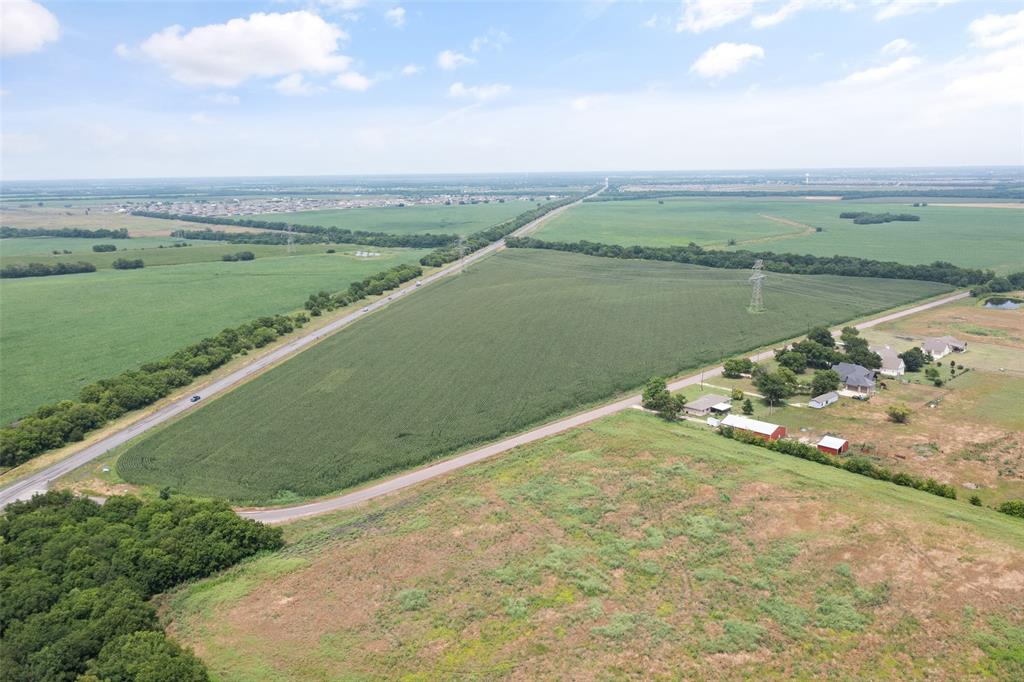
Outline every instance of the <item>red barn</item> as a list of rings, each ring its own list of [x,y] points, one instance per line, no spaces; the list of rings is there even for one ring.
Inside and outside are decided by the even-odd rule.
[[[784,426],[774,424],[753,419],[737,415],[730,415],[721,421],[721,425],[725,426],[757,436],[765,440],[776,441],[786,436],[786,430]]]
[[[849,449],[849,444],[847,440],[832,436],[824,436],[817,444],[816,448],[820,451],[828,454],[837,455],[844,453]]]

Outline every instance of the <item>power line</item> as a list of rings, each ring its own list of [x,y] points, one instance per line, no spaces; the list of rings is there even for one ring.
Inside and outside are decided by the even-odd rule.
[[[763,282],[766,277],[763,271],[764,264],[762,259],[757,259],[752,268],[752,274],[748,281],[752,283],[752,293],[750,305],[748,311],[755,313],[760,313],[765,311],[763,299]]]

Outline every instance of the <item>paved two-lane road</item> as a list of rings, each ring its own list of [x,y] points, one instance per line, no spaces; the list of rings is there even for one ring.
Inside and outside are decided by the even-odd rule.
[[[228,390],[273,365],[350,325],[360,319],[402,297],[407,296],[433,283],[457,273],[465,266],[505,248],[505,240],[501,239],[420,280],[419,285],[410,285],[394,291],[385,297],[282,346],[224,377],[199,388],[188,396],[175,401],[62,460],[14,483],[0,491],[0,510],[14,500],[28,499],[33,495],[47,490],[50,482],[101,456],[126,442],[190,409],[199,409],[205,402],[191,403],[190,395],[199,395],[203,401]],[[582,199],[553,210],[513,232],[511,236],[524,236],[552,217],[580,203]],[[607,184],[589,196],[594,196],[608,187]]]
[[[635,395],[547,424],[529,431],[463,454],[386,480],[353,492],[311,503],[282,508],[241,511],[240,515],[269,523],[283,523],[306,517],[349,508],[362,503],[440,476],[523,445],[531,443],[639,405],[641,401],[641,395]],[[854,325],[857,329],[864,329],[966,298],[969,294],[964,292],[888,314]],[[723,368],[718,366],[670,383],[669,390],[677,391],[721,374]],[[771,358],[774,352],[770,350],[750,356],[755,362]]]

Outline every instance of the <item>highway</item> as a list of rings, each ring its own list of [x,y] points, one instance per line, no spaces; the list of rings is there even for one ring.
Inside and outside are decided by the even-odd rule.
[[[0,510],[15,500],[29,499],[32,495],[46,491],[51,482],[155,427],[164,423],[191,409],[201,409],[205,402],[293,355],[399,299],[411,295],[433,283],[460,272],[464,266],[486,257],[504,248],[505,240],[501,239],[419,280],[419,286],[411,284],[392,292],[386,296],[299,338],[285,344],[245,366],[219,379],[197,388],[181,398],[143,417],[120,430],[47,467],[29,475],[0,490]],[[533,231],[545,221],[595,195],[607,189],[607,182],[601,189],[577,201],[553,210],[513,232],[510,236],[523,236]],[[195,404],[190,401],[192,395],[199,395],[201,400]]]
[[[602,418],[641,405],[641,395],[634,395],[585,411],[471,451],[388,479],[376,484],[348,493],[314,502],[289,507],[238,511],[242,516],[273,524],[284,523],[329,512],[346,509],[443,475],[513,449],[586,424]],[[861,330],[966,298],[970,293],[964,292],[884,315],[853,325]],[[722,374],[722,365],[671,382],[668,386],[671,391],[677,391]],[[771,358],[774,351],[768,350],[749,357],[755,362]]]

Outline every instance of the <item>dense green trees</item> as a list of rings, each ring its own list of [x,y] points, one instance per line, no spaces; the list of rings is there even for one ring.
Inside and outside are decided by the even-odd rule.
[[[798,374],[802,373],[808,368],[808,359],[806,355],[796,350],[784,350],[776,353],[776,359],[780,365]]]
[[[842,219],[852,219],[855,224],[879,224],[897,221],[906,221],[915,222],[920,220],[919,216],[913,214],[901,213],[891,213],[887,212],[881,213],[859,212],[843,212],[838,216]]]
[[[653,377],[646,383],[642,392],[642,406],[646,409],[656,411],[663,419],[672,420],[677,419],[685,404],[685,397],[681,394],[671,394],[668,390],[665,378]]]
[[[841,384],[841,379],[839,375],[836,371],[829,369],[815,371],[811,384],[811,388],[810,392],[813,397],[837,390]]]
[[[1022,518],[1024,518],[1024,499],[1005,501],[996,509],[1002,513]]]
[[[925,353],[920,347],[914,347],[898,355],[904,361],[906,372],[919,372],[927,363],[931,361],[930,355]]]
[[[127,228],[111,229],[98,229],[94,230],[79,228],[16,228],[3,225],[0,229],[0,239],[22,237],[52,237],[75,238],[108,239],[130,239]]]
[[[242,251],[232,254],[224,254],[221,259],[228,262],[241,261],[251,261],[255,259],[255,254],[250,251]]]
[[[42,680],[72,680],[85,672],[100,680],[204,680],[206,675],[196,657],[163,638],[149,597],[185,581],[210,575],[262,550],[277,549],[283,545],[281,531],[238,517],[226,503],[178,498],[148,502],[130,496],[110,498],[103,506],[66,492],[50,492],[27,501],[10,504],[0,520],[0,667],[11,682]]]
[[[753,370],[754,364],[749,358],[743,357],[727,359],[723,365],[723,376],[727,378],[738,378],[744,374],[750,374]]]
[[[26,264],[12,264],[4,266],[0,271],[0,278],[18,278],[48,276],[96,272],[96,267],[90,263],[81,261],[74,263],[66,263],[60,262],[53,264],[32,263]]]
[[[133,259],[117,258],[112,263],[112,268],[122,270],[135,269],[140,269],[144,267],[144,263],[142,259]]]
[[[807,338],[810,341],[816,342],[822,346],[831,348],[835,347],[835,340],[831,332],[827,327],[821,326],[817,326],[812,328],[808,331]]]
[[[509,238],[505,241],[510,248],[533,248],[563,251],[603,257],[668,261],[729,269],[750,269],[758,258],[764,261],[764,270],[793,274],[820,274],[917,280],[940,282],[960,287],[987,283],[995,277],[992,271],[962,268],[947,262],[936,262],[929,265],[908,265],[844,256],[823,257],[786,253],[707,250],[694,243],[685,246],[651,247],[637,245],[628,247],[583,241],[572,243],[546,241],[530,237]]]
[[[113,252],[117,250],[117,246],[113,244],[96,244],[92,246],[92,251],[98,253],[109,252]]]
[[[795,374],[786,367],[782,367],[771,373],[761,367],[756,367],[753,374],[753,382],[755,386],[771,406],[780,404],[796,392],[798,384]]]

